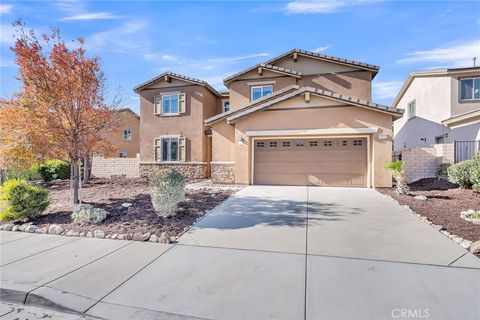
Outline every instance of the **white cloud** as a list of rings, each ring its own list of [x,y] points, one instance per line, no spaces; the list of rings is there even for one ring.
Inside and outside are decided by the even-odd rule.
[[[73,21],[92,20],[98,20],[113,19],[117,19],[118,17],[110,13],[106,12],[99,12],[95,13],[84,13],[71,16],[68,16],[61,19],[61,21]]]
[[[403,83],[402,81],[386,81],[384,82],[374,82],[373,85],[373,93],[376,99],[394,99],[402,87]]]
[[[13,7],[11,4],[0,4],[0,14],[6,14],[10,13]]]
[[[196,36],[194,39],[198,42],[204,44],[213,44],[217,43],[216,41],[212,40],[209,39],[201,36]]]
[[[473,56],[480,60],[480,39],[479,39],[450,46],[451,47],[436,48],[429,50],[424,50],[407,53],[407,58],[397,60],[397,63],[402,64],[409,64],[425,62],[439,64],[451,67],[462,67],[471,66]]]
[[[86,39],[86,45],[88,49],[95,50],[105,50],[119,52],[123,52],[129,49],[135,49],[143,47],[143,40],[139,39],[139,34],[149,25],[144,21],[130,21],[123,24],[120,27],[109,30],[96,33]]]
[[[319,53],[325,51],[331,47],[332,45],[329,45],[331,44],[325,46],[319,47],[318,47],[312,50],[312,52]]]
[[[335,12],[344,7],[350,6],[354,6],[369,3],[383,1],[381,0],[317,0],[305,1],[299,0],[301,1],[294,1],[288,2],[284,9],[285,12],[291,14],[307,14],[330,13]]]

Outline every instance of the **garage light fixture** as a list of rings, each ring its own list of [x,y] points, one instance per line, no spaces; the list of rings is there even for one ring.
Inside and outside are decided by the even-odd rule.
[[[238,142],[238,146],[239,144],[240,146],[246,144],[246,141],[244,137],[243,136],[241,137],[240,138]]]

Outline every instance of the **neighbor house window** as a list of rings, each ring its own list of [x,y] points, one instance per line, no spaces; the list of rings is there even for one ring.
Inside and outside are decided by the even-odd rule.
[[[476,77],[478,78],[469,78],[461,79],[460,82],[460,92],[461,90],[460,99],[463,100],[480,100],[480,77]]]
[[[414,100],[408,103],[408,119],[411,119],[415,117],[416,115],[416,100]]]
[[[121,151],[123,152],[119,152],[119,157],[122,158],[126,158],[128,154],[126,153],[128,152]]]
[[[132,130],[130,128],[123,130],[123,139],[127,141],[131,141],[132,139]]]
[[[185,137],[163,137],[155,140],[155,157],[157,161],[185,161]]]
[[[251,100],[254,101],[267,95],[271,94],[273,91],[273,87],[272,85],[269,85],[265,86],[255,86],[251,88]]]
[[[230,104],[229,100],[225,100],[223,103],[223,112],[227,112],[230,111]]]

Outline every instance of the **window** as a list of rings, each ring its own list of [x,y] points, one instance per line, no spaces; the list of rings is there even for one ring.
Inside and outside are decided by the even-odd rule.
[[[257,142],[257,147],[261,147],[261,148],[265,147],[265,142],[261,141],[262,142]]]
[[[353,140],[353,146],[361,146],[362,144],[362,140]]]
[[[185,161],[185,141],[186,141],[184,137],[162,137],[164,138],[155,139],[155,157],[156,161]]]
[[[265,86],[255,86],[251,88],[251,100],[254,101],[267,95],[271,94],[273,91],[273,87],[272,85],[269,85]]]
[[[290,142],[288,141],[283,141],[282,144],[283,147],[290,147]]]
[[[342,140],[341,142],[341,146],[344,147],[348,146],[348,141],[346,140]]]
[[[123,139],[127,141],[131,141],[132,139],[132,130],[130,128],[123,130]]]
[[[154,113],[157,115],[177,115],[180,113],[185,113],[186,99],[185,93],[173,93],[169,94],[164,94],[154,97]]]
[[[119,153],[119,157],[122,158],[126,158],[128,154],[127,153],[127,152],[122,151],[120,152]]]
[[[223,100],[223,112],[227,112],[230,111],[230,104],[229,100],[225,100],[224,102]]]
[[[461,93],[460,96],[460,100],[480,100],[480,77],[475,78],[461,79],[460,82],[460,89]]]
[[[331,140],[327,140],[323,142],[323,145],[326,147],[331,147],[332,145],[332,141]]]
[[[316,141],[310,141],[309,144],[310,147],[314,147],[318,146],[318,141],[314,140]]]
[[[411,119],[415,117],[416,115],[416,100],[414,100],[408,103],[408,119]]]
[[[272,141],[269,143],[270,147],[277,147],[277,142],[276,141]]]
[[[304,140],[296,140],[295,142],[295,146],[298,147],[303,147],[304,145]]]

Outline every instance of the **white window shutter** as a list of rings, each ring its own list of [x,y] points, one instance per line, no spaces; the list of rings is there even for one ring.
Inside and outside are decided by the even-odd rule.
[[[162,113],[162,100],[161,96],[155,96],[154,99],[154,114],[157,115],[161,115]]]
[[[184,137],[179,137],[179,148],[178,152],[179,156],[179,161],[181,161],[185,162],[186,160],[186,138]]]
[[[161,139],[155,139],[154,151],[155,161],[162,161],[161,143]]]
[[[186,111],[186,94],[184,93],[180,93],[178,97],[179,109],[179,113],[185,113]]]

